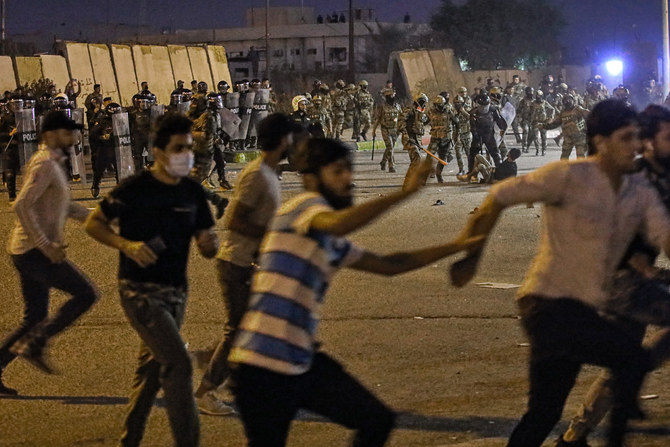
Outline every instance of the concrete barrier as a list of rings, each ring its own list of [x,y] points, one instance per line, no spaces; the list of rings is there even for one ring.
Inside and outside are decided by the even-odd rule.
[[[64,90],[65,87],[70,80],[69,71],[68,73],[67,63],[64,57],[57,55],[40,55],[43,76],[53,81],[57,89]]]
[[[456,93],[456,91],[464,82],[464,77],[459,65],[453,54],[453,50],[446,49],[440,50],[432,50],[428,52],[432,64],[438,90],[435,94],[447,90],[453,97]],[[431,93],[431,99],[435,95]]]
[[[15,57],[16,74],[19,84],[23,85],[28,84],[43,78],[41,61],[39,57]]]
[[[175,86],[169,54],[166,46],[155,46],[135,45],[132,48],[136,74],[138,83],[145,81],[149,83],[149,89],[156,95],[158,103],[165,104],[169,104],[170,95]]]
[[[109,47],[104,44],[89,44],[88,46],[91,64],[95,81],[95,83],[101,85],[101,93],[103,97],[111,97],[113,102],[119,103],[120,97],[115,74],[111,59]]]
[[[131,47],[126,45],[111,45],[111,51],[113,64],[120,96],[121,105],[127,107],[132,105],[132,96],[139,91],[132,54]]]
[[[190,88],[190,83],[193,78],[187,48],[184,46],[172,45],[168,45],[168,51],[172,67],[172,71],[175,82],[175,86],[178,80],[184,81],[184,88]]]
[[[17,81],[13,64],[11,56],[0,56],[0,94],[7,90],[11,91],[17,88]]]
[[[210,89],[211,90],[216,90],[216,85],[219,81],[224,80],[232,87],[232,83],[225,49],[223,46],[209,45],[207,47],[207,53],[214,83]]]
[[[76,78],[82,87],[80,98],[86,98],[87,95],[93,92],[93,86],[95,83],[88,46],[88,44],[84,43],[66,42],[63,49],[71,78]],[[56,86],[59,88],[64,88],[64,86]]]
[[[210,91],[214,90],[216,86],[213,81],[206,50],[202,47],[187,47],[193,75],[193,79],[206,82]]]

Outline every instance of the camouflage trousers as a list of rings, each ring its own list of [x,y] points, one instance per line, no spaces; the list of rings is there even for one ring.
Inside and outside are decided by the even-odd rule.
[[[585,157],[587,150],[587,145],[586,136],[583,134],[570,134],[564,133],[563,136],[561,159],[569,159],[571,155],[573,147],[576,149],[576,154],[578,158]]]
[[[469,156],[469,151],[472,144],[472,134],[468,132],[469,133],[460,134],[457,142],[455,143],[454,148],[456,155],[457,160],[459,167],[463,170],[461,158],[463,155],[467,160]]]
[[[334,138],[338,139],[341,137],[344,123],[345,119],[345,112],[341,110],[333,110],[333,130]]]
[[[383,140],[385,144],[385,151],[383,155],[382,160],[380,164],[384,167],[388,164],[389,169],[394,169],[395,163],[393,149],[396,143],[398,136],[397,129],[392,128],[390,129],[382,127],[381,132]]]
[[[359,121],[358,126],[359,133],[366,134],[371,126],[371,117],[369,109],[362,109],[358,111]]]

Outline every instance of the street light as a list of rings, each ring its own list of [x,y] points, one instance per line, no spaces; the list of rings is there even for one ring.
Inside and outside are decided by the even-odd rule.
[[[613,59],[613,60],[606,61],[605,66],[609,75],[614,76],[618,76],[622,74],[623,70],[623,64],[621,60]]]

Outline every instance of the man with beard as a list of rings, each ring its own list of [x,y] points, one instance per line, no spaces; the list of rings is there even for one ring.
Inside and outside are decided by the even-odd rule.
[[[20,277],[25,308],[22,324],[0,345],[0,373],[18,355],[46,373],[54,373],[45,356],[45,348],[49,339],[63,331],[92,306],[99,295],[90,280],[71,262],[66,259],[64,232],[66,219],[70,217],[82,222],[87,218],[88,210],[72,201],[64,167],[68,148],[75,144],[82,126],[69,119],[63,112],[52,111],[45,115],[42,128],[40,149],[31,158],[27,168],[26,179],[14,205],[17,221],[7,248]],[[47,318],[49,306],[49,294],[52,287],[72,295],[52,318]],[[0,395],[16,395],[17,391],[3,385],[0,380]]]
[[[394,275],[422,267],[444,257],[470,247],[471,241],[458,241],[419,250],[382,256],[362,250],[343,237],[367,225],[394,205],[418,191],[433,167],[429,159],[410,174],[403,190],[354,206],[352,192],[352,162],[350,150],[339,141],[328,139],[311,139],[306,142],[298,162],[306,190],[281,207],[268,227],[259,258],[259,267],[252,280],[250,305],[242,319],[229,359],[233,366],[231,385],[250,446],[285,446],[290,424],[299,409],[306,409],[357,431],[352,445],[371,447],[383,446],[393,427],[395,414],[354,378],[335,360],[318,349],[315,337],[321,304],[331,278],[338,269],[344,267],[386,275]]]
[[[247,165],[239,175],[231,202],[224,216],[225,229],[217,257],[218,277],[227,314],[223,338],[215,350],[195,351],[196,360],[207,358],[206,370],[201,383],[195,394],[196,403],[203,414],[222,415],[231,413],[233,409],[217,399],[214,391],[228,379],[230,372],[228,365],[228,357],[234,336],[248,304],[250,283],[260,244],[270,220],[281,203],[281,187],[276,173],[279,162],[285,158],[289,150],[293,146],[294,136],[305,130],[285,115],[277,113],[269,116],[259,123],[258,134],[261,156]]]
[[[605,311],[616,270],[638,230],[655,247],[670,253],[670,218],[656,190],[642,174],[636,172],[636,155],[642,150],[636,112],[621,101],[605,100],[595,106],[587,120],[587,137],[591,156],[574,162],[560,161],[546,165],[524,176],[506,180],[493,186],[489,195],[465,227],[462,237],[490,234],[502,211],[513,205],[540,202],[545,204],[541,241],[537,255],[518,294],[521,323],[530,340],[529,397],[527,411],[511,435],[507,447],[539,447],[561,417],[563,407],[583,364],[591,364],[609,368],[613,377],[613,404],[606,447],[623,447],[628,421],[645,374],[652,365],[650,354],[629,331],[599,313]],[[473,278],[483,250],[477,249],[451,267],[452,284],[463,286]]]
[[[670,355],[670,292],[668,288],[670,281],[670,273],[667,269],[657,268],[654,264],[660,253],[656,248],[645,241],[643,235],[638,235],[630,246],[615,278],[614,294],[608,299],[607,314],[613,316],[623,327],[628,329],[642,342],[647,325],[665,326],[663,330],[656,332],[647,345],[651,350],[654,366],[659,367]],[[640,135],[645,149],[643,157],[640,161],[641,174],[645,176],[659,193],[666,210],[670,211],[670,109],[657,105],[649,105],[639,116],[641,127]],[[598,425],[612,405],[612,395],[613,377],[605,370],[594,382],[577,414],[573,419],[568,429],[558,440],[557,447],[588,447],[586,440],[589,433]],[[644,417],[644,413],[638,409],[636,416]]]

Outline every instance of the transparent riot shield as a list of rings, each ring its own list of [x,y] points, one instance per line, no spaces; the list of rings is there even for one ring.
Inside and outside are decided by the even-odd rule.
[[[225,95],[224,102],[224,106],[231,114],[235,116],[234,122],[238,124],[229,125],[227,122],[234,119],[231,117],[224,120],[222,115],[222,124],[223,128],[232,140],[237,140],[238,138],[239,130],[241,122],[239,115],[240,106],[239,104],[240,96],[240,92],[230,92]],[[230,133],[225,129],[229,126]]]
[[[187,114],[189,111],[191,103],[191,101],[186,101],[188,102],[183,102],[177,105],[177,112],[183,115],[187,115]]]
[[[131,140],[128,117],[127,112],[112,114],[112,125],[114,140],[114,145],[119,182],[134,173],[134,163],[132,155]]]
[[[507,127],[510,128],[513,121],[516,115],[516,110],[511,102],[507,102],[504,107],[500,108],[500,114],[507,124]],[[494,135],[497,146],[501,146],[500,145],[503,139],[503,137],[496,122],[494,125],[495,131]]]
[[[86,170],[84,157],[83,144],[83,139],[81,136],[78,141],[70,150],[70,157],[73,175],[79,175],[81,179],[81,184],[87,184]],[[79,108],[71,110],[71,118],[77,123],[83,126],[85,121],[85,113],[83,109]]]
[[[152,131],[155,127],[157,122],[161,117],[165,115],[165,106],[161,104],[152,104],[150,112],[150,130],[148,140],[147,149],[145,149],[142,155],[145,157],[148,163],[153,163],[154,159],[153,154],[153,133]]]
[[[21,109],[15,113],[16,127],[17,132],[14,136],[17,140],[19,152],[19,161],[21,166],[27,164],[31,157],[37,150],[38,146],[37,135],[37,129],[34,109]]]
[[[256,92],[251,117],[251,123],[247,134],[252,137],[257,136],[257,126],[268,114],[268,106],[270,99],[270,89],[258,89]]]
[[[240,97],[240,113],[241,123],[240,123],[238,139],[245,139],[247,136],[247,134],[251,120],[251,115],[253,108],[255,96],[256,92],[252,91],[248,91],[245,95]]]
[[[239,126],[242,120],[240,118],[237,114],[235,114],[226,108],[219,109],[219,113],[221,122],[221,128],[232,140],[236,137]]]

